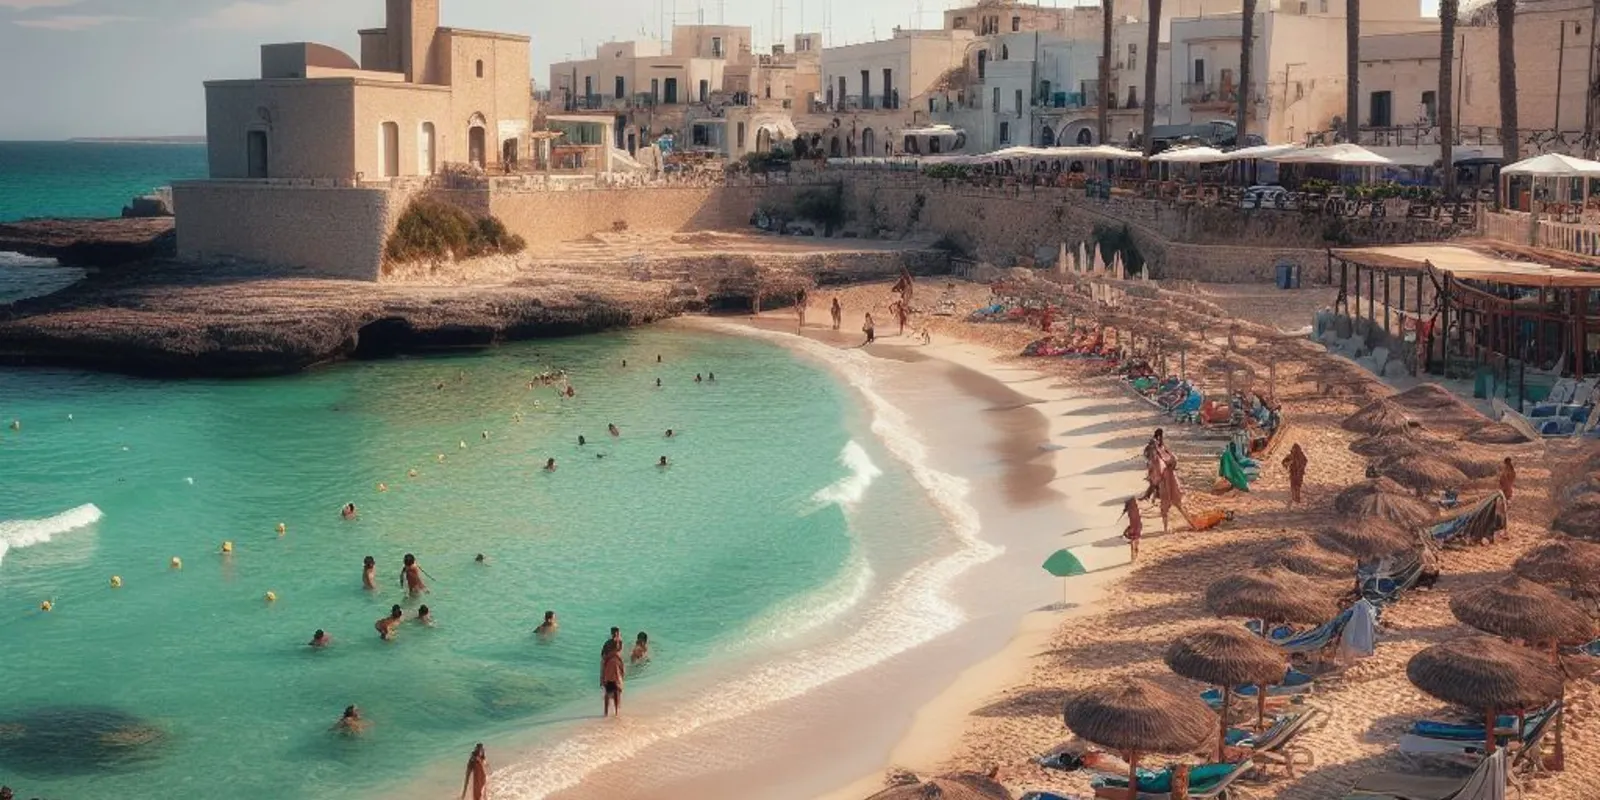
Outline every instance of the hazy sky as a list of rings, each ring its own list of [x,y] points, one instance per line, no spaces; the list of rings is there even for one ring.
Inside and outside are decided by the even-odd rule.
[[[0,0],[0,139],[54,139],[71,137],[201,134],[204,127],[203,79],[255,77],[259,71],[259,43],[316,40],[358,55],[357,29],[382,25],[384,0]],[[806,29],[823,29],[825,10],[832,13],[830,44],[888,36],[892,27],[916,25],[919,6],[922,26],[935,27],[952,0],[558,0],[443,0],[444,25],[525,33],[532,37],[534,79],[547,83],[549,63],[577,56],[600,42],[654,36],[664,20],[690,24],[703,12],[705,22],[753,25],[759,44]],[[1423,0],[1426,11],[1436,14],[1437,0]],[[781,31],[775,23],[780,2],[783,9]]]

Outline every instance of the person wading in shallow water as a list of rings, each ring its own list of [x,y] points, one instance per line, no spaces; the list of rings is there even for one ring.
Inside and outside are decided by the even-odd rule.
[[[604,701],[603,716],[608,716],[614,712],[619,717],[626,668],[623,660],[621,644],[618,640],[614,647],[609,641],[603,655],[601,680],[604,693]]]
[[[487,795],[487,783],[488,767],[485,749],[483,743],[478,743],[469,757],[466,769],[461,797],[465,800],[469,789],[473,800],[484,800]]]
[[[865,316],[862,330],[866,337],[863,346],[874,343],[875,341],[875,325],[871,314],[867,313]]]

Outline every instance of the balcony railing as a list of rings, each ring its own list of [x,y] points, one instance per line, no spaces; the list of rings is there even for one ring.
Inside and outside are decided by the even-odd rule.
[[[1187,105],[1230,104],[1237,101],[1237,89],[1232,86],[1196,82],[1182,84],[1182,102]]]
[[[1091,107],[1093,100],[1092,96],[1086,96],[1084,92],[1058,92],[1036,98],[1035,107],[1045,109],[1078,109]]]

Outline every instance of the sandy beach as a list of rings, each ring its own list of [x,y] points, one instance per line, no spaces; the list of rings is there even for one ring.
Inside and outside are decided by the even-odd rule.
[[[926,310],[941,295],[956,300],[955,316],[914,316],[911,329],[927,328],[934,343],[924,346],[898,336],[890,320],[887,284],[814,291],[806,321],[827,320],[827,304],[837,295],[846,309],[843,330],[860,342],[861,313],[872,311],[881,335],[871,351],[891,358],[904,349],[986,375],[1029,397],[1048,420],[1054,478],[1063,517],[1082,519],[1091,541],[1076,544],[1092,574],[1067,581],[1068,604],[1028,614],[1005,648],[964,673],[917,713],[882,768],[826,795],[828,800],[855,800],[883,788],[888,772],[907,769],[925,777],[946,772],[998,770],[998,779],[1014,792],[1089,793],[1089,775],[1042,769],[1032,760],[1072,737],[1063,724],[1062,705],[1074,692],[1137,675],[1186,693],[1207,688],[1174,675],[1163,665],[1162,652],[1179,635],[1219,624],[1202,604],[1201,593],[1213,578],[1250,566],[1274,545],[1313,529],[1330,516],[1335,493],[1362,480],[1368,461],[1348,448],[1357,437],[1338,425],[1370,397],[1392,392],[1375,379],[1333,393],[1298,378],[1326,355],[1311,349],[1278,368],[1277,390],[1290,426],[1249,494],[1212,495],[1219,441],[1200,439],[1192,427],[1167,424],[1192,512],[1216,507],[1232,511],[1236,518],[1215,531],[1161,535],[1159,517],[1146,511],[1146,540],[1133,570],[1116,521],[1121,499],[1143,487],[1139,450],[1162,418],[1115,381],[1063,359],[1029,359],[1015,354],[1040,335],[1035,326],[965,322],[966,313],[988,303],[988,287],[923,280],[917,284],[917,308]],[[1517,460],[1519,479],[1507,529],[1494,544],[1445,550],[1437,587],[1409,592],[1383,614],[1377,653],[1320,680],[1308,703],[1320,710],[1320,720],[1294,742],[1303,762],[1292,777],[1280,769],[1249,775],[1241,785],[1254,797],[1337,798],[1368,773],[1408,769],[1395,750],[1398,738],[1418,718],[1450,719],[1459,712],[1412,687],[1404,666],[1418,650],[1475,632],[1451,616],[1449,597],[1500,580],[1520,554],[1547,538],[1561,480],[1591,452],[1581,444],[1524,444],[1493,448]],[[1594,797],[1591,776],[1600,763],[1593,685],[1578,680],[1568,684],[1564,772],[1538,772],[1522,781],[1524,796],[1560,799]],[[1288,507],[1286,471],[1276,463],[1294,442],[1303,446],[1310,460],[1305,507]],[[1286,330],[1294,320],[1253,299],[1221,303],[1249,319],[1264,319]],[[1191,360],[1223,351],[1228,320],[1220,317],[1210,339],[1188,355]],[[1039,562],[1067,540],[1042,531],[1033,546]],[[1462,493],[1468,501],[1493,490],[1494,479],[1476,482]],[[793,309],[766,314],[767,320],[794,319]],[[1272,331],[1243,321],[1244,336]]]

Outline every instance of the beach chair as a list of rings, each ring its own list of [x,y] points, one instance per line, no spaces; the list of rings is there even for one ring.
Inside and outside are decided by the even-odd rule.
[[[1441,546],[1462,540],[1493,540],[1496,533],[1505,529],[1507,517],[1505,496],[1497,491],[1457,516],[1430,526],[1425,529],[1428,536],[1434,544]]]
[[[1376,605],[1380,606],[1397,601],[1403,592],[1415,586],[1424,571],[1424,567],[1420,559],[1416,559],[1406,565],[1386,574],[1361,577],[1361,597]]]
[[[1465,777],[1437,777],[1420,775],[1413,773],[1380,773],[1364,777],[1344,796],[1346,800],[1487,800],[1505,800],[1507,780],[1506,750],[1498,750],[1490,757],[1482,760],[1472,774]]]
[[[1460,723],[1429,720],[1420,720],[1412,724],[1411,734],[1428,739],[1475,742],[1483,743],[1486,733],[1482,721]],[[1523,716],[1522,729],[1526,738],[1532,736],[1540,723],[1560,707],[1560,703],[1556,702]],[[1518,724],[1518,717],[1514,715],[1499,715],[1495,722],[1497,730],[1515,728]]]
[[[1198,800],[1220,797],[1232,783],[1255,766],[1249,758],[1235,762],[1198,765],[1189,770],[1188,797]],[[1141,800],[1171,800],[1173,771],[1167,769],[1153,771],[1139,770],[1137,797]],[[1101,775],[1090,781],[1096,797],[1118,799],[1127,797],[1128,781],[1126,776]]]
[[[1307,706],[1298,708],[1275,718],[1267,729],[1258,733],[1234,728],[1228,731],[1225,743],[1227,747],[1248,750],[1250,758],[1261,766],[1282,766],[1290,776],[1295,777],[1295,767],[1315,767],[1314,753],[1304,749],[1290,750],[1288,746],[1297,735],[1303,731],[1319,712],[1316,708]]]
[[[1314,689],[1314,675],[1289,667],[1280,683],[1268,686],[1267,691],[1267,698],[1285,698],[1310,694]],[[1258,691],[1258,686],[1251,684],[1233,687],[1229,692],[1230,696],[1242,702],[1247,700],[1253,703]],[[1212,687],[1202,692],[1200,696],[1203,702],[1214,709],[1220,709],[1222,701],[1222,690]]]
[[[1404,734],[1399,741],[1399,751],[1403,757],[1413,760],[1441,760],[1454,762],[1481,759],[1484,749],[1480,726],[1478,740],[1432,738],[1415,734]],[[1508,731],[1503,735],[1496,733],[1497,752],[1514,751],[1510,765],[1513,770],[1527,762],[1531,755],[1537,752],[1544,736],[1552,726],[1562,707],[1558,701],[1536,719],[1532,716],[1527,717],[1520,731]]]
[[[1182,400],[1173,406],[1170,412],[1177,422],[1195,421],[1198,417],[1199,410],[1204,402],[1204,396],[1202,392],[1191,390]]]
[[[1267,638],[1287,654],[1306,654],[1320,651],[1336,642],[1350,621],[1354,613],[1354,607],[1346,609],[1333,619],[1307,631],[1281,639]]]

